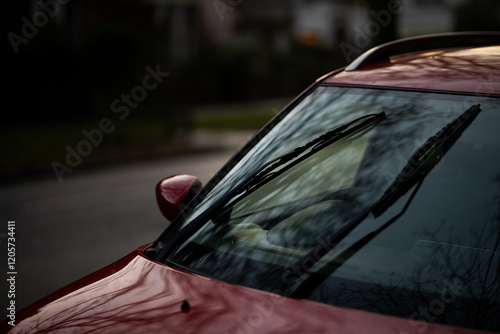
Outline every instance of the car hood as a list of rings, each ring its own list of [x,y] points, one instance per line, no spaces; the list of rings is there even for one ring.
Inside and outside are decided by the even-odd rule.
[[[425,327],[426,333],[472,333],[476,331],[420,322],[289,298],[230,284],[181,271],[153,261],[143,254],[144,246],[113,264],[51,295],[20,312],[16,317],[16,324],[9,333],[137,333],[321,333],[325,332],[344,333],[416,333]],[[3,322],[4,329],[10,326]]]

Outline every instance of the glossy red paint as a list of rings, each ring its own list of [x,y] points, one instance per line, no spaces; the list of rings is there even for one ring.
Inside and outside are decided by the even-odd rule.
[[[144,257],[144,246],[115,263],[65,288],[24,310],[17,315],[17,324],[9,333],[156,333],[364,333],[417,333],[425,328],[425,333],[486,333],[476,331],[414,321],[294,299],[233,285],[177,270]],[[10,328],[3,322],[3,333]]]
[[[392,87],[423,90],[462,92],[477,94],[500,94],[500,64],[498,60],[500,56],[500,46],[446,49],[419,52],[392,57],[388,60],[375,63],[354,71],[343,71],[325,78],[323,82],[331,84],[339,84],[378,87]]]
[[[157,202],[162,213],[168,220],[174,220],[179,215],[182,210],[184,205],[189,201],[193,194],[192,193],[200,190],[201,184],[199,180],[194,176],[182,174],[184,175],[175,175],[162,180],[156,186],[156,194]]]

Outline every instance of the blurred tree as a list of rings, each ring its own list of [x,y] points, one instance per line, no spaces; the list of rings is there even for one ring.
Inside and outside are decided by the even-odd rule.
[[[454,27],[456,31],[496,31],[500,30],[500,3],[496,0],[469,0],[462,3],[455,7],[454,14],[455,18],[454,23]]]
[[[132,87],[141,83],[141,79],[145,74],[145,67],[148,63],[147,58],[148,49],[146,45],[147,37],[133,26],[110,24],[95,28],[87,38],[80,56],[82,68],[81,78],[84,82],[83,87],[88,94],[87,98],[91,100],[92,108],[89,112],[90,117],[102,117],[109,113],[109,104],[122,93],[128,93]]]
[[[397,38],[397,15],[390,13],[388,23],[381,27],[380,32],[374,36],[371,40],[371,45],[374,46],[391,41]],[[370,12],[374,13],[387,12],[388,10],[388,4],[391,1],[383,0],[369,0]],[[371,17],[372,21],[374,19]]]
[[[257,41],[250,37],[244,37],[224,45],[216,50],[216,56],[214,59],[215,63],[213,68],[217,71],[216,80],[225,101],[236,101],[241,99],[244,95],[245,85],[252,76],[258,73],[258,69],[256,63],[259,58],[259,53]]]

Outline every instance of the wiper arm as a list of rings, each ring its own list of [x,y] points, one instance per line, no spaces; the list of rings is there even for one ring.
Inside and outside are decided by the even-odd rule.
[[[233,206],[265,183],[278,176],[297,164],[337,141],[358,131],[363,128],[387,118],[384,111],[376,114],[371,114],[360,117],[325,133],[319,136],[305,144],[265,164],[244,181],[241,186],[236,187],[221,198],[187,225],[169,238],[162,246],[156,257],[156,261],[163,261],[167,255],[174,247],[188,238],[193,234],[210,219],[212,219],[215,213],[222,208],[228,205]],[[286,164],[295,159],[297,160],[287,165]],[[311,151],[303,154],[308,148]],[[284,167],[274,172],[273,171],[280,167]],[[297,159],[302,153],[301,159]]]
[[[298,261],[295,265],[293,271],[290,267],[289,272],[305,272],[289,280],[295,283],[294,285],[284,284],[281,291],[287,296],[297,298],[304,298],[313,291],[315,287],[332,274],[338,269],[369,242],[404,215],[423,182],[423,178],[417,185],[401,211],[375,230],[368,233],[339,254],[322,268],[322,272],[323,276],[318,278],[311,274],[310,274],[309,270],[316,262],[308,260],[310,262]],[[330,246],[332,250],[337,245],[332,243],[328,244],[324,244],[326,251]],[[298,263],[301,263],[302,267],[298,266]]]
[[[288,272],[299,272],[300,274],[283,281],[282,290],[283,294],[287,296],[297,296],[297,291],[301,291],[305,283],[309,281],[311,275],[309,270],[333,249],[371,213],[376,217],[380,216],[384,211],[416,184],[418,184],[402,211],[375,231],[368,234],[336,258],[336,270],[375,236],[394,222],[405,212],[426,176],[434,166],[438,164],[442,157],[450,148],[471,123],[480,111],[480,104],[471,107],[430,138],[412,154],[407,164],[401,171],[379,200],[365,210],[354,219],[335,232],[329,235],[318,243],[315,247],[292,266],[284,271],[284,275]]]

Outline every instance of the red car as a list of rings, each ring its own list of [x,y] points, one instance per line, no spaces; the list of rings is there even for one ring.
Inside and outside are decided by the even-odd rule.
[[[153,242],[141,247],[119,261],[68,286],[21,311],[8,316],[1,329],[10,333],[433,333],[479,333],[500,331],[500,33],[450,33],[397,40],[370,50],[348,65],[317,80],[249,141],[203,188],[195,177],[180,174],[161,181],[156,188],[159,207],[172,224]]]

